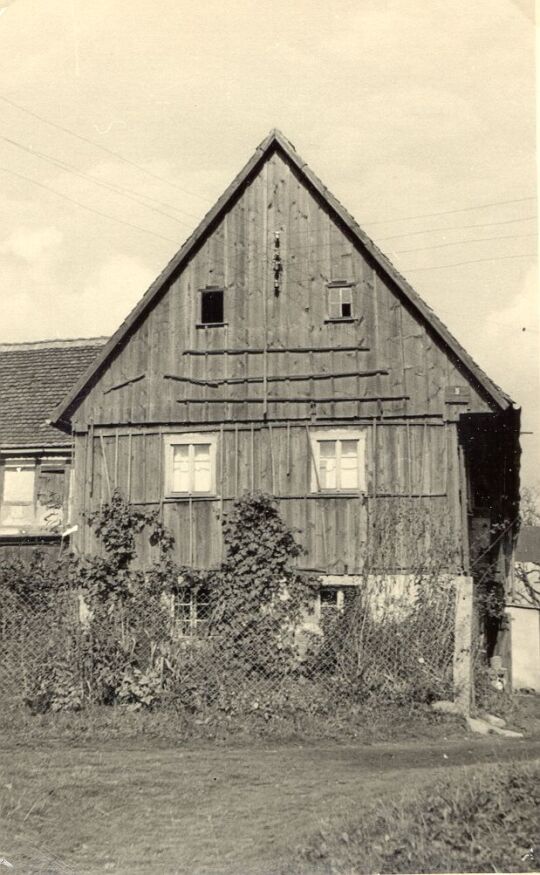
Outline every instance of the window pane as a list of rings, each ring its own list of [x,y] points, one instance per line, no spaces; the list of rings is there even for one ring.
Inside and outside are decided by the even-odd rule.
[[[173,492],[190,492],[190,482],[189,445],[179,445],[173,447],[173,456],[172,487]]]
[[[353,457],[357,458],[358,440],[341,440],[341,453],[342,457]]]
[[[354,440],[342,440],[341,445],[340,485],[340,489],[358,489],[358,441]]]
[[[337,472],[336,463],[337,441],[319,441],[319,476],[321,489],[337,489]]]
[[[320,440],[319,443],[319,451],[321,459],[324,458],[336,458],[336,451],[337,443],[334,439],[333,441],[328,440]]]
[[[0,523],[5,526],[11,526],[20,528],[34,524],[34,506],[30,504],[3,504],[1,508],[0,517]]]
[[[211,492],[211,469],[210,446],[209,444],[194,445],[194,467],[193,490],[196,492]]]
[[[34,497],[34,478],[35,472],[33,468],[5,468],[4,475],[3,502],[33,503]]]
[[[340,317],[341,313],[341,289],[333,287],[328,289],[328,315],[331,319]]]

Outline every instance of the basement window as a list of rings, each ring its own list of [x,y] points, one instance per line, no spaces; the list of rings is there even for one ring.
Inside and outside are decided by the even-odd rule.
[[[332,284],[327,287],[327,305],[328,321],[350,321],[354,318],[353,303],[353,285],[343,283],[341,284]]]
[[[175,594],[173,606],[175,623],[178,633],[183,637],[200,637],[206,633],[210,612],[210,602],[208,590],[204,587],[186,588]]]
[[[165,438],[165,470],[166,474],[165,493],[167,497],[204,496],[210,496],[215,494],[216,474],[216,437],[208,434],[185,434],[187,435],[169,436]]]
[[[343,591],[337,587],[325,586],[320,590],[320,612],[322,618],[327,615],[331,615],[338,610],[342,610],[343,606]]]
[[[351,604],[355,596],[355,589],[352,587],[323,586],[319,592],[319,618],[324,622],[325,618],[333,618],[339,613],[343,613],[345,607]]]
[[[340,430],[321,431],[311,433],[312,451],[312,470],[311,491],[329,493],[356,493],[365,491],[365,432]]]
[[[200,325],[204,326],[217,325],[224,325],[224,294],[223,289],[203,289],[200,293]]]

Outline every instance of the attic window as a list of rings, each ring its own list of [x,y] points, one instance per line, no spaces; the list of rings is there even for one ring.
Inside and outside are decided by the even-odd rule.
[[[339,283],[335,282],[327,287],[327,305],[328,321],[352,320],[354,318],[353,303],[353,286],[349,283]]]
[[[222,289],[216,289],[203,289],[200,293],[201,298],[200,309],[200,325],[222,325],[224,322],[224,293]]]

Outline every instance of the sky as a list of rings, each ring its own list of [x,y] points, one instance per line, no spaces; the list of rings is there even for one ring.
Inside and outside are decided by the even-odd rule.
[[[534,0],[275,0],[271,4],[253,0],[51,0],[0,0],[0,241],[1,299],[0,342],[107,335],[113,332],[272,127],[278,127],[486,371],[523,408],[523,462],[523,482],[540,484],[540,302],[537,273],[534,28]]]

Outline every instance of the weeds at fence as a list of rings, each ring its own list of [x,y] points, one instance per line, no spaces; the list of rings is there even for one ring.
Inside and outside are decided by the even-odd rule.
[[[51,563],[36,555],[30,564],[14,562],[0,564],[2,670],[0,674],[0,695],[15,706],[23,704],[34,714],[109,706],[135,711],[167,709],[201,724],[230,726],[245,718],[264,726],[278,720],[310,722],[390,703],[409,707],[452,696],[452,666],[454,646],[454,593],[447,570],[452,566],[452,549],[443,530],[435,532],[429,518],[403,505],[398,518],[385,507],[372,515],[363,573],[335,599],[335,587],[321,601],[322,580],[297,570],[302,550],[295,533],[285,525],[272,498],[255,494],[240,499],[223,522],[225,557],[219,569],[201,570],[178,567],[174,560],[174,541],[155,513],[131,507],[117,491],[108,503],[89,520],[103,548],[100,556],[66,557]],[[395,556],[396,537],[415,547],[406,573],[388,575]],[[136,535],[148,538],[154,550],[154,564],[143,570],[137,567]]]

